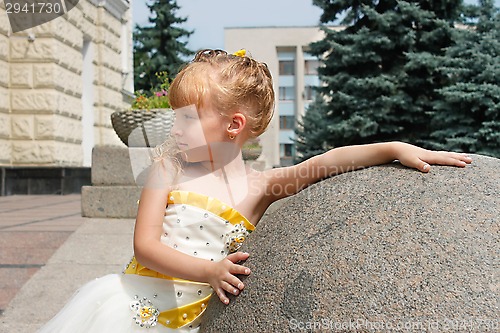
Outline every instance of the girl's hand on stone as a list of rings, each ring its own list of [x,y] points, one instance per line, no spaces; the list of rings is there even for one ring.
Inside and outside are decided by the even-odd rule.
[[[227,256],[225,259],[212,265],[207,269],[208,281],[221,301],[225,304],[229,304],[229,299],[226,295],[226,291],[234,295],[238,295],[240,291],[244,289],[244,284],[235,275],[250,275],[250,269],[237,263],[248,258],[250,254],[241,252],[237,252]]]
[[[417,169],[423,172],[428,172],[430,169],[430,165],[442,165],[464,167],[472,162],[472,159],[465,154],[452,152],[427,150],[419,147],[404,143],[398,143],[396,150],[396,158],[405,166]]]

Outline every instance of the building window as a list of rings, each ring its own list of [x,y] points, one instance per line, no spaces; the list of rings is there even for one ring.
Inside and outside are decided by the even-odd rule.
[[[294,145],[292,144],[280,144],[280,158],[292,158],[294,155]]]
[[[314,87],[312,86],[305,86],[304,95],[304,99],[307,100],[314,100],[316,93],[316,91]]]
[[[279,63],[279,75],[295,75],[295,61],[293,60],[280,60]]]
[[[293,116],[280,116],[280,129],[294,129],[295,125],[295,117]]]
[[[279,87],[279,100],[295,100],[295,87]]]
[[[317,60],[305,60],[304,64],[305,66],[304,71],[305,75],[317,75],[318,73],[317,68],[318,70],[319,65],[319,61]]]

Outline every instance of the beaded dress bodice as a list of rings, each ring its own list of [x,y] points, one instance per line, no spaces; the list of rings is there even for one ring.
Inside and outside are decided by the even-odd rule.
[[[187,254],[208,260],[219,261],[231,253],[237,251],[248,234],[255,228],[248,220],[237,211],[219,200],[192,192],[182,191],[175,191],[170,193],[163,226],[164,230],[161,241],[167,245]]]

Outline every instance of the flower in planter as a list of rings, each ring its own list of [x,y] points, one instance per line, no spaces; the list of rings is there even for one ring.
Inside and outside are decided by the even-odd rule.
[[[130,109],[116,111],[111,114],[111,121],[113,128],[120,139],[124,144],[130,147],[154,147],[165,142],[170,133],[174,118],[174,114],[171,110],[168,93],[170,82],[167,72],[163,71],[155,74],[161,82],[159,89],[152,89],[149,93],[135,92],[135,98]]]
[[[168,90],[170,83],[166,70],[161,72],[155,73],[158,79],[162,82],[158,91],[152,90],[150,96],[147,95],[149,94],[136,92],[135,95],[136,96],[132,104],[131,109],[141,109],[145,110],[156,109],[165,109],[170,108],[170,105],[168,97]]]

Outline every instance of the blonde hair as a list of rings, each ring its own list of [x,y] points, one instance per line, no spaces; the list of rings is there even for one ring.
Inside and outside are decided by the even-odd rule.
[[[275,99],[271,74],[266,64],[257,61],[247,56],[238,56],[229,54],[225,51],[205,49],[197,52],[193,60],[182,69],[170,85],[169,94],[170,105],[175,109],[195,104],[198,109],[202,108],[204,104],[209,103],[223,114],[227,115],[233,112],[242,112],[246,117],[250,137],[257,137],[265,131],[273,116]]]

